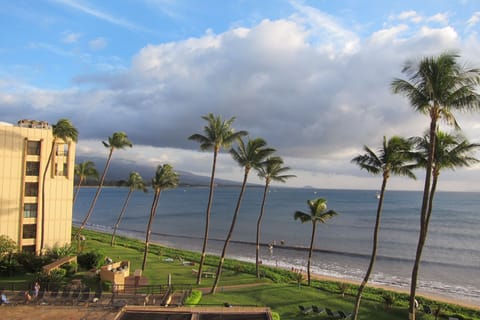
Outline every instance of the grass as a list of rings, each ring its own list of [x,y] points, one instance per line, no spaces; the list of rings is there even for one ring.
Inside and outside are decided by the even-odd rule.
[[[332,281],[313,281],[312,286],[298,285],[295,274],[285,270],[262,266],[263,279],[257,279],[254,274],[255,264],[227,259],[220,283],[216,294],[203,294],[200,305],[222,305],[226,302],[239,306],[267,306],[280,315],[280,319],[328,319],[325,313],[319,315],[312,313],[305,315],[301,313],[298,306],[303,305],[308,307],[315,305],[321,308],[327,307],[335,311],[340,310],[347,312],[352,312],[356,293],[356,286],[349,286],[343,297],[341,283]],[[190,285],[194,288],[210,288],[213,282],[213,278],[204,278],[200,286],[195,285],[196,277],[191,270],[199,266],[184,265],[182,261],[198,262],[201,258],[198,253],[173,249],[151,244],[149,250],[147,265],[144,275],[148,278],[150,284],[166,284],[170,273],[173,285]],[[129,260],[131,264],[130,271],[141,268],[144,247],[143,242],[124,237],[117,237],[116,246],[111,248],[109,234],[86,230],[81,233],[86,236],[83,251],[96,250],[116,261],[123,260]],[[384,290],[372,288],[366,288],[360,312],[360,319],[391,320],[403,320],[408,319],[407,310],[407,296],[403,294],[395,294],[395,302],[392,307],[387,309],[383,301]],[[431,306],[441,305],[443,314],[439,319],[448,319],[449,315],[465,319],[480,320],[480,311],[473,310],[453,305],[437,303],[426,299],[418,299],[421,304],[425,303]],[[216,271],[218,256],[207,256],[205,271]],[[434,320],[434,316],[418,312],[417,319],[422,320]],[[0,286],[2,281],[12,281],[12,278],[0,278]],[[18,281],[25,281],[26,277],[20,277]],[[82,276],[82,272],[75,277]]]

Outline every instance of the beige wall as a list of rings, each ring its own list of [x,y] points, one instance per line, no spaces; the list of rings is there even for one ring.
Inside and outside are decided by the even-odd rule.
[[[42,209],[42,177],[52,146],[52,131],[50,127],[45,128],[31,128],[7,125],[0,123],[0,234],[7,235],[13,239],[21,247],[34,245],[36,253],[40,253]],[[75,146],[75,142],[68,142],[68,155],[62,154],[64,149],[61,141],[60,146],[60,153],[55,152],[50,163],[45,185],[46,190],[45,205],[45,247],[61,246],[70,243],[71,235]],[[37,203],[37,216],[30,218],[24,217],[24,203]],[[24,224],[36,224],[36,238],[26,238],[22,236],[22,232]],[[40,141],[40,155],[27,155],[27,141]],[[38,183],[38,196],[25,197],[25,187],[27,182]],[[39,172],[38,176],[26,174],[27,162],[39,162]],[[67,175],[63,175],[63,163],[66,163]],[[54,163],[60,164],[56,167]]]

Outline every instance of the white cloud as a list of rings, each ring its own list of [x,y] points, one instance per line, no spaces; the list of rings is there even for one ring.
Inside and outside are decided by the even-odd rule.
[[[480,21],[480,11],[478,11],[474,13],[473,14],[469,19],[467,22],[467,27],[471,28],[477,25]]]
[[[71,44],[71,43],[75,43],[79,40],[82,35],[81,33],[77,33],[68,31],[64,31],[62,35],[63,35],[62,40],[63,42]]]
[[[90,41],[89,42],[89,46],[91,50],[99,50],[104,49],[107,45],[107,40],[101,37],[99,37]]]

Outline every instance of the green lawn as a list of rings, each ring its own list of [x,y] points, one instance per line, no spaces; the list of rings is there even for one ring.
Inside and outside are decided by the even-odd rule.
[[[342,298],[340,283],[324,281],[313,281],[311,287],[304,285],[298,286],[294,275],[290,271],[261,266],[265,277],[258,279],[254,276],[254,264],[227,259],[220,283],[216,294],[204,294],[200,302],[201,305],[222,305],[226,302],[239,306],[267,306],[280,315],[280,319],[328,319],[325,313],[319,315],[312,313],[305,315],[301,313],[298,306],[303,305],[309,307],[315,305],[321,308],[329,308],[335,311],[342,310],[348,313],[353,310],[356,288],[351,285]],[[185,265],[185,261],[198,262],[200,258],[199,254],[155,245],[151,245],[147,262],[147,268],[144,273],[150,284],[166,284],[170,273],[173,285],[190,285],[194,288],[210,288],[213,282],[213,278],[204,278],[200,286],[195,285],[196,275],[192,273],[192,269],[199,266]],[[139,241],[123,237],[118,237],[116,247],[110,247],[110,235],[86,230],[81,233],[87,237],[83,247],[83,251],[96,250],[116,261],[123,260],[129,260],[131,264],[131,273],[141,268],[144,244]],[[386,309],[383,299],[384,291],[379,289],[366,288],[359,319],[370,320],[407,320],[407,296],[397,294],[394,305]],[[462,315],[464,319],[475,319],[480,320],[480,311],[471,310],[461,307],[443,304],[439,304],[443,308],[442,316],[438,319],[448,319],[448,315]],[[215,272],[218,257],[207,255],[205,271]],[[434,316],[419,312],[416,319],[433,320]],[[433,307],[438,304],[436,302],[419,299],[420,303],[427,303]],[[7,281],[12,281],[12,278],[0,278],[0,283]],[[15,278],[16,281],[24,281],[26,276]],[[75,276],[80,277],[87,273],[81,272]]]

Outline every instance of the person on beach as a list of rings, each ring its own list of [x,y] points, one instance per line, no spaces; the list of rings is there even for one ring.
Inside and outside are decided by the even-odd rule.
[[[2,289],[0,292],[0,305],[3,304],[9,304],[9,300],[7,299],[6,295],[3,291]]]
[[[28,290],[24,292],[24,296],[25,302],[26,304],[30,302],[32,299],[32,298]]]

